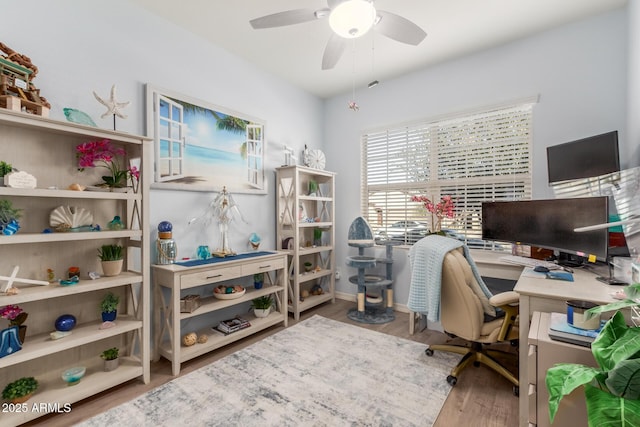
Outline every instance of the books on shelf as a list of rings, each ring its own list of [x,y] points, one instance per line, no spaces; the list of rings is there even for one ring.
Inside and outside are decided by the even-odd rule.
[[[251,326],[249,321],[240,317],[236,317],[231,319],[221,321],[217,326],[213,328],[225,334],[230,334],[246,328]]]
[[[551,339],[563,342],[589,347],[598,335],[604,325],[605,321],[601,320],[600,328],[596,330],[587,330],[574,327],[567,322],[566,314],[553,312],[550,317],[550,324],[548,334]]]

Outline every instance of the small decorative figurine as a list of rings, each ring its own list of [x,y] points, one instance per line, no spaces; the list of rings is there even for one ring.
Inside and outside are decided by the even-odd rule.
[[[257,250],[258,249],[261,242],[261,240],[260,236],[256,233],[255,232],[251,234],[249,238],[249,242],[253,250]]]
[[[182,341],[184,345],[188,347],[193,345],[197,342],[198,338],[196,333],[195,332],[191,332],[183,336],[183,337]]]
[[[114,84],[111,89],[110,96],[108,100],[101,98],[94,90],[93,92],[94,96],[98,102],[104,105],[108,109],[105,113],[101,115],[101,118],[105,118],[109,116],[109,115],[113,115],[114,126],[114,130],[116,130],[116,116],[125,119],[128,117],[120,111],[131,103],[129,101],[123,102],[117,102],[116,97],[116,85]]]
[[[158,224],[157,254],[157,264],[174,264],[177,254],[177,247],[175,242],[172,237],[172,224],[168,221],[163,221]]]
[[[124,229],[124,225],[121,220],[120,216],[116,215],[116,217],[115,215],[112,221],[111,221],[107,224],[107,228],[110,230],[120,230]]]

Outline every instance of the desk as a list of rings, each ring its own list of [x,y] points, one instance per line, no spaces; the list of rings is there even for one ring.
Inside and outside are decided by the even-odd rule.
[[[596,275],[588,271],[576,269],[574,275],[574,282],[546,279],[534,278],[521,275],[514,289],[520,294],[519,303],[520,314],[519,331],[519,379],[520,385],[519,408],[519,426],[524,427],[535,425],[534,419],[536,396],[535,386],[529,389],[528,349],[529,323],[535,311],[544,312],[566,312],[566,301],[575,299],[591,301],[600,304],[606,304],[616,301],[609,295],[622,288],[618,286],[610,286],[596,280]],[[568,363],[574,360],[567,360]]]

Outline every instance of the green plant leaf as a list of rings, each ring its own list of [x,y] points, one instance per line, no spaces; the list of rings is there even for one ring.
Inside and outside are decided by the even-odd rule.
[[[547,370],[546,378],[545,380],[547,389],[549,393],[549,413],[550,419],[552,422],[558,409],[559,404],[562,397],[570,393],[578,387],[590,383],[600,372],[596,369],[591,367],[575,364],[564,363],[557,364]]]
[[[585,392],[589,427],[605,427],[607,426],[626,427],[640,426],[640,400],[631,400],[618,397],[590,385],[585,385]]]
[[[640,359],[632,359],[630,360],[624,360],[617,364],[616,367],[609,372],[606,382],[606,386],[613,395],[623,397],[627,399],[640,399]]]
[[[607,322],[592,344],[592,352],[596,361],[603,371],[609,371],[613,369],[617,363],[630,358],[640,350],[640,328],[628,328],[622,312],[616,312],[612,318]]]
[[[631,299],[627,299],[618,301],[608,304],[603,305],[599,305],[586,311],[585,312],[585,319],[588,320],[598,314],[611,311],[618,310],[629,307],[638,305],[638,303]]]

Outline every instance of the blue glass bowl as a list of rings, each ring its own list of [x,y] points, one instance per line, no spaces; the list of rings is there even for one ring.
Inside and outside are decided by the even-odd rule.
[[[82,366],[77,366],[79,367],[75,367],[65,370],[62,374],[62,379],[66,382],[68,386],[74,385],[80,382],[81,378],[85,375],[86,367]]]
[[[76,325],[77,320],[74,315],[69,314],[65,314],[58,317],[55,322],[55,327],[57,331],[66,332],[72,330]]]

